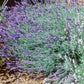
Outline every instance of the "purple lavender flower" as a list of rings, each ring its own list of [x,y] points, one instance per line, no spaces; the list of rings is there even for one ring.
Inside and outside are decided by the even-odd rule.
[[[60,20],[60,18],[58,17],[56,17],[56,20]]]
[[[66,20],[71,20],[71,18],[67,17]]]
[[[22,63],[31,64],[36,64],[31,62],[31,61],[25,61]]]

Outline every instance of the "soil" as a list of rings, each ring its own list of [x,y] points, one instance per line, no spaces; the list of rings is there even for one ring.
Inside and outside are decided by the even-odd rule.
[[[43,81],[44,75],[42,73],[36,74],[31,73],[27,74],[20,74],[20,72],[14,72],[16,71],[6,69],[6,66],[8,65],[4,64],[1,66],[0,67],[0,84],[44,84]],[[35,80],[34,78],[37,76],[39,76],[38,79]],[[31,75],[32,74],[34,75]]]

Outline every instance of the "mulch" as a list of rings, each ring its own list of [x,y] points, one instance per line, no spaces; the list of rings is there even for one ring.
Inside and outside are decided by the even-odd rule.
[[[21,75],[19,71],[10,70],[6,68],[7,64],[2,64],[4,65],[0,66],[0,84],[20,84],[18,83],[23,84],[44,84],[43,81],[44,77],[45,78],[43,74],[42,73],[36,74],[30,73],[22,74]],[[35,80],[35,79],[38,75],[38,79]],[[5,60],[6,62],[9,60]],[[31,74],[32,74],[32,75],[31,76]]]

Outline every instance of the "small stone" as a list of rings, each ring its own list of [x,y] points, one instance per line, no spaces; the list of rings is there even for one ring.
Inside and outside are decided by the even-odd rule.
[[[43,83],[47,84],[51,84],[56,81],[53,79],[45,78],[43,81]]]
[[[72,83],[70,84],[74,84],[76,83]]]

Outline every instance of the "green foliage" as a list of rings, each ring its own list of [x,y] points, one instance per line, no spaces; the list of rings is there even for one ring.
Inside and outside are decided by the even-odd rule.
[[[83,84],[84,82],[84,66],[83,68],[84,64],[84,54],[83,54],[80,60],[81,62],[79,66],[77,66],[75,73],[77,77],[77,80],[81,83],[79,84]]]
[[[0,10],[1,12],[0,12],[0,22],[6,16],[3,14],[6,8],[5,6],[6,6],[6,4],[7,4],[8,0],[4,0],[3,4],[2,4],[2,6],[0,6]],[[1,10],[2,10],[2,11]]]
[[[3,62],[2,61],[2,56],[0,54],[0,66],[1,66]]]
[[[80,59],[79,57],[80,62],[78,66],[77,64],[77,66],[74,73],[75,73],[77,77],[77,81],[78,80],[80,84],[83,84],[84,82],[84,66],[83,68],[84,64],[84,38],[83,40],[84,35],[83,28],[84,28],[83,21],[84,21],[83,16],[84,8],[82,7],[81,6],[81,10],[78,17],[79,17],[79,21],[80,25],[78,32],[79,32],[78,37],[77,41],[78,39],[78,51],[79,55]],[[77,21],[78,21],[78,20],[77,19]],[[76,42],[75,41],[75,43],[76,43]]]
[[[2,60],[0,60],[0,67],[2,64]]]

